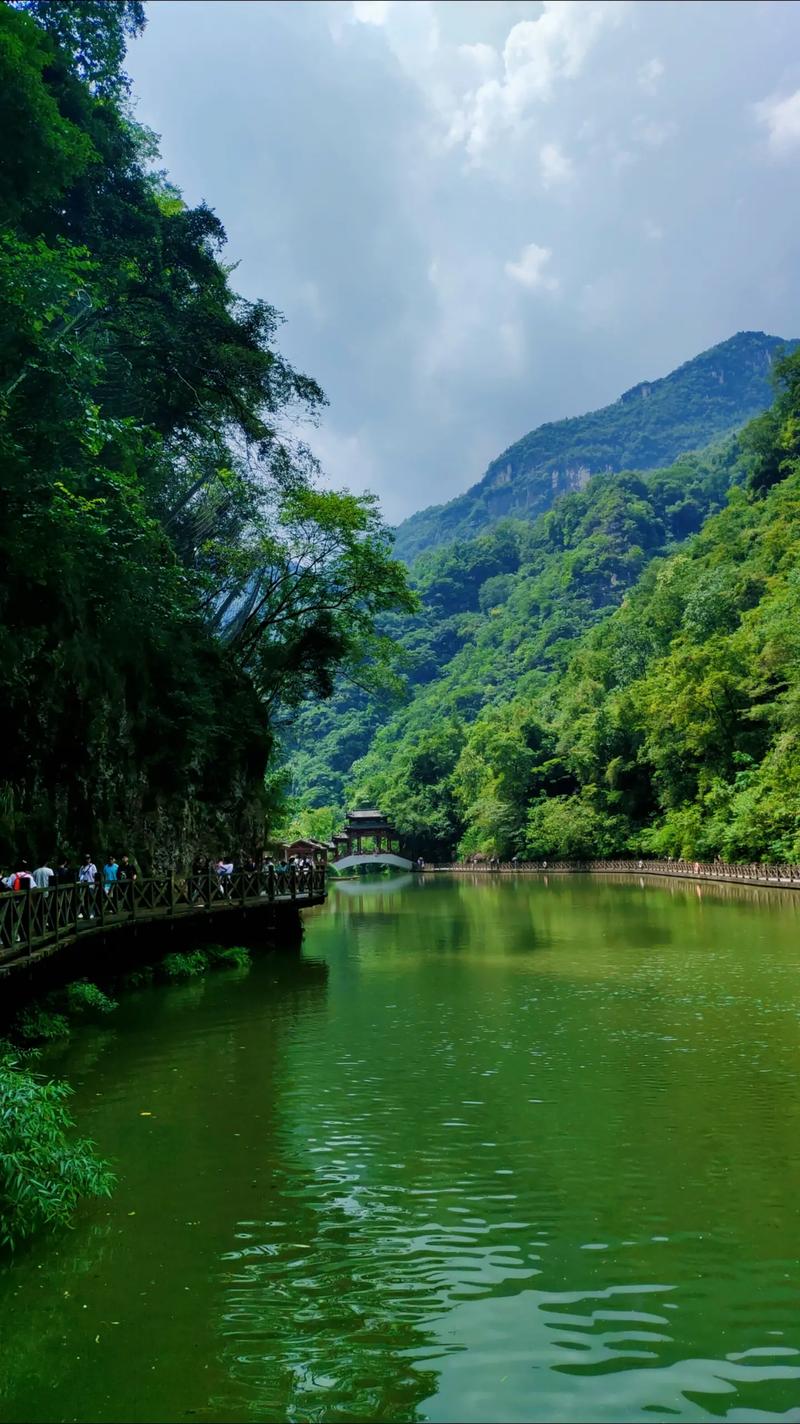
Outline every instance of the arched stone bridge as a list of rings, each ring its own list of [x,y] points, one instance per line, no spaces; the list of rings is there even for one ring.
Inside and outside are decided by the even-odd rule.
[[[389,866],[405,870],[412,870],[413,866],[411,861],[395,853],[374,851],[357,854],[349,854],[332,863],[332,868],[338,871],[346,870],[372,864]]]

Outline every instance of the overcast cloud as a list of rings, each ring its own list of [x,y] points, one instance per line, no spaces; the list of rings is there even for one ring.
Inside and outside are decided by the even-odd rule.
[[[507,445],[537,424],[603,405],[639,380],[655,377],[742,328],[800,337],[800,7],[795,3],[649,3],[586,0],[543,3],[376,0],[276,3],[250,0],[157,0],[147,6],[149,28],[128,54],[141,119],[161,134],[164,162],[189,201],[208,200],[225,223],[239,290],[269,300],[284,312],[283,350],[323,384],[331,404],[312,442],[335,483],[376,490],[391,521],[464,490]]]

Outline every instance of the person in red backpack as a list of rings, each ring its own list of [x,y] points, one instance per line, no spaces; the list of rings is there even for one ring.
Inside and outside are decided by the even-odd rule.
[[[29,890],[34,886],[33,878],[29,870],[27,861],[20,861],[20,869],[14,874],[14,883],[13,887],[15,891],[20,891]]]

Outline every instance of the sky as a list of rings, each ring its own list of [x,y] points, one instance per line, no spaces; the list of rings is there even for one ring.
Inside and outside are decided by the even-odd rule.
[[[225,225],[236,286],[247,297],[264,297],[286,316],[279,340],[286,357],[321,382],[330,404],[309,439],[332,484],[376,491],[389,522],[464,491],[509,444],[540,423],[603,406],[640,380],[652,379],[742,329],[800,337],[800,4],[795,0],[544,0],[443,0],[155,0],[147,5],[148,27],[127,55],[140,120],[160,134],[164,165],[189,202],[208,201]]]

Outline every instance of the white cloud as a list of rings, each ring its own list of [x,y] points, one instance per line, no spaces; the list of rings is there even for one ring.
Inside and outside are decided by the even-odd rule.
[[[499,43],[456,43],[448,36],[453,25],[448,6],[437,6],[429,0],[352,0],[351,18],[382,29],[389,47],[404,73],[420,88],[438,120],[446,147],[464,147],[473,165],[481,164],[505,137],[522,131],[535,105],[550,102],[558,85],[576,79],[603,32],[623,20],[630,7],[622,0],[545,0],[538,16],[516,20]],[[456,8],[460,17],[468,17],[472,9],[465,5]]]
[[[471,93],[464,94],[451,122],[450,137],[452,143],[463,143],[473,161],[479,161],[494,144],[521,126],[535,103],[549,101],[559,81],[575,79],[604,29],[619,22],[626,8],[615,0],[546,0],[538,18],[518,21],[509,31],[502,53],[502,71],[499,77],[487,80]]]
[[[519,258],[516,262],[508,261],[505,265],[506,274],[513,280],[529,290],[541,289],[553,292],[558,288],[558,280],[546,271],[552,256],[551,249],[531,243],[523,248]]]
[[[770,147],[779,155],[800,146],[800,88],[792,94],[784,98],[773,97],[763,101],[755,106],[758,119],[767,128]]]
[[[652,96],[656,91],[664,71],[664,66],[660,59],[654,58],[641,66],[637,74],[637,82],[639,89]]]
[[[381,26],[385,24],[392,8],[393,0],[353,0],[352,7],[352,18],[359,22],[376,26]]]
[[[547,143],[540,149],[539,159],[542,182],[546,188],[570,181],[574,175],[574,168],[571,160],[556,143]]]

